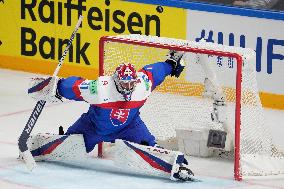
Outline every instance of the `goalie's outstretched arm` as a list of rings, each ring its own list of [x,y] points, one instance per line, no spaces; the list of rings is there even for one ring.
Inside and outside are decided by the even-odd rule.
[[[80,85],[86,80],[84,78],[72,76],[65,79],[60,79],[58,83],[57,88],[59,95],[60,95],[67,99],[71,100],[82,101],[83,99],[81,95],[80,89]]]
[[[66,99],[78,101],[85,101],[89,103],[96,102],[98,98],[97,80],[89,80],[79,77],[73,76],[66,78],[59,78],[57,76],[53,77],[47,77],[49,78],[43,77],[33,78],[31,79],[30,88],[27,93],[33,98],[37,100],[44,100],[50,103],[58,102],[64,98]]]
[[[172,76],[179,77],[184,68],[183,62],[181,59],[184,53],[184,52],[169,51],[168,59],[164,61],[166,62],[159,62],[152,64],[147,65],[143,67],[140,71],[141,72],[143,72],[147,74],[153,85],[152,86],[152,90],[153,90],[164,81],[166,77],[170,75]]]

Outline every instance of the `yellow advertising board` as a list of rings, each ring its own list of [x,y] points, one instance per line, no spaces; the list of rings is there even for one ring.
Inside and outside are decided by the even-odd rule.
[[[65,47],[77,21],[79,15],[83,15],[84,19],[82,24],[65,59],[63,66],[60,71],[60,76],[66,77],[72,75],[85,77],[92,79],[98,77],[98,43],[101,36],[107,35],[130,34],[130,33],[172,37],[186,39],[186,11],[183,9],[168,7],[158,7],[154,5],[141,4],[116,0],[111,1],[107,0],[83,0],[79,1],[69,0],[15,0],[0,2],[1,20],[0,25],[1,29],[0,34],[0,67],[38,73],[48,74],[52,74]]]

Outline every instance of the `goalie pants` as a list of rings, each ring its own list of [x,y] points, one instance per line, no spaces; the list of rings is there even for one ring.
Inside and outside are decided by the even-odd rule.
[[[97,134],[94,126],[90,119],[86,113],[84,113],[72,126],[67,129],[66,135],[75,134],[81,134],[83,135],[86,148],[86,151],[89,152],[93,150],[96,144],[100,143],[101,142],[114,142],[116,138],[117,139],[120,139],[140,144],[146,143],[151,146],[153,146],[156,144],[155,139],[155,137],[150,133],[145,124],[138,115],[135,120],[131,121],[133,122],[118,132],[107,135],[101,135]]]

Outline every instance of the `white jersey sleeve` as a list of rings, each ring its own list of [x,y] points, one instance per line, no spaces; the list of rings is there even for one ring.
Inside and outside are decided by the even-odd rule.
[[[102,104],[121,102],[125,101],[125,100],[122,94],[118,92],[114,81],[112,77],[110,76],[102,76],[95,80],[85,80],[79,85],[80,95],[85,101],[91,104],[101,105]],[[145,80],[141,77],[142,78],[138,78],[138,82],[135,89],[132,94],[131,98],[132,103],[133,101],[139,102],[140,101],[145,101],[150,94],[151,92],[151,83],[145,83]],[[124,102],[127,103],[131,103],[131,102]]]

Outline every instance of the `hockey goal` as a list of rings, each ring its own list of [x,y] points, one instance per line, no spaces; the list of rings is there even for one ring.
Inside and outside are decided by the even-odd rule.
[[[234,176],[236,180],[242,180],[243,176],[267,175],[271,175],[284,173],[284,163],[283,154],[278,151],[273,144],[272,139],[265,125],[262,105],[259,97],[255,69],[255,53],[253,50],[203,42],[194,42],[183,40],[169,38],[139,35],[122,35],[118,36],[110,36],[102,37],[100,41],[99,63],[100,75],[112,75],[118,65],[124,62],[130,62],[135,65],[137,70],[141,68],[145,65],[165,60],[169,50],[185,51],[184,59],[187,67],[179,78],[169,77],[150,96],[145,104],[141,109],[141,117],[151,132],[155,135],[158,140],[166,140],[173,139],[176,135],[176,129],[185,129],[189,127],[206,127],[214,129],[217,125],[212,123],[213,100],[209,98],[204,98],[203,94],[205,89],[204,80],[207,76],[203,66],[210,68],[212,76],[217,82],[225,97],[225,102],[227,105],[226,116],[229,129],[232,131],[234,147],[231,153],[234,155]],[[197,60],[201,55],[207,59],[205,63],[202,64]],[[102,143],[99,146],[99,155],[102,155]]]

